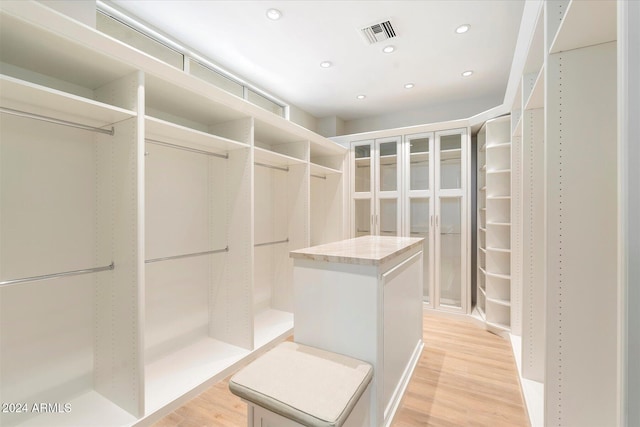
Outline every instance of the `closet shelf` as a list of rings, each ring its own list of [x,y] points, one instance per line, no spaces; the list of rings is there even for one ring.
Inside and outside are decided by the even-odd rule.
[[[487,222],[487,225],[496,226],[500,226],[507,227],[511,226],[511,223],[509,222]]]
[[[511,143],[509,142],[505,142],[507,143],[501,143],[497,144],[487,145],[486,149],[510,149],[511,147]]]
[[[488,169],[487,174],[507,174],[511,173],[511,170],[509,169],[503,169],[499,170],[489,170]]]
[[[72,410],[64,414],[64,425],[73,426],[97,427],[106,425],[105,420],[108,420],[108,425],[126,426],[135,424],[137,419],[114,403],[107,399],[99,393],[95,391],[90,391],[81,394],[65,403],[69,403]],[[49,426],[60,425],[60,417],[61,413],[55,412],[50,413],[42,413],[19,424],[20,427],[30,427]]]
[[[511,276],[510,275],[494,273],[490,272],[486,272],[486,274],[487,276],[497,278],[506,280],[510,280]]]
[[[520,115],[512,133],[513,138],[514,137],[518,137],[522,135],[522,124],[523,122],[522,115]]]
[[[544,64],[537,76],[532,88],[530,95],[525,104],[525,110],[529,110],[536,109],[544,107],[544,81],[545,71]]]
[[[380,156],[379,161],[380,161],[380,165],[397,165],[398,163],[398,159],[397,155],[386,155],[384,156]]]
[[[146,413],[153,413],[181,396],[206,382],[216,381],[223,378],[212,377],[212,374],[223,373],[247,356],[250,352],[239,347],[208,337],[193,338],[191,343],[181,346],[177,351],[167,354],[148,364],[145,369]]]
[[[440,158],[441,160],[445,160],[460,159],[462,154],[462,150],[460,149],[451,149],[447,150],[441,150],[440,153]]]
[[[489,200],[510,200],[511,198],[511,196],[487,196],[486,199]]]
[[[500,248],[494,247],[489,247],[485,250],[490,251],[506,253],[511,253],[511,249]]]
[[[272,166],[279,167],[284,167],[288,166],[305,164],[306,162],[303,160],[299,159],[272,151],[257,147],[254,147],[254,157],[255,161],[261,163]]]
[[[259,348],[278,338],[284,338],[292,333],[294,324],[293,313],[272,309],[266,309],[256,314],[254,324],[254,339],[255,347]]]
[[[510,326],[505,324],[494,322],[487,320],[487,322],[486,322],[488,327],[497,329],[498,330],[506,332],[510,332]]]
[[[242,148],[248,148],[250,145],[236,141],[176,124],[157,118],[146,116],[145,121],[146,136],[152,139],[173,144],[187,148],[197,149],[213,153],[222,153]]]
[[[617,13],[616,2],[610,1],[590,2],[578,1],[574,0],[569,3],[559,28],[551,45],[550,53],[555,53],[599,44],[610,41],[615,41],[617,37],[616,31]],[[589,28],[589,31],[584,31],[585,28]]]
[[[0,107],[7,108],[48,117],[58,120],[76,122],[87,126],[101,128],[136,116],[135,112],[53,89],[0,74],[0,92],[2,96],[0,100]]]
[[[511,307],[511,304],[509,300],[494,298],[487,296],[486,298],[486,302],[488,303],[492,303],[498,305],[500,305],[506,307]]]

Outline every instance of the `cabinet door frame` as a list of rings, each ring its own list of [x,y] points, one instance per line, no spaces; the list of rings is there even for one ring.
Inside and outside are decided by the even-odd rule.
[[[470,161],[468,133],[468,128],[455,129],[435,132],[435,147],[434,154],[436,167],[434,167],[435,180],[434,184],[435,194],[434,200],[435,204],[434,236],[435,269],[435,286],[433,302],[434,308],[447,311],[467,313],[469,307],[470,285],[469,248],[470,244],[469,239],[470,222],[469,211],[469,198],[468,194],[469,188],[469,165]],[[441,286],[440,279],[442,272],[440,268],[441,254],[440,246],[441,242],[441,213],[442,199],[451,199],[456,198],[461,199],[460,226],[461,241],[460,252],[461,258],[460,263],[461,267],[460,276],[460,307],[441,304]],[[440,171],[441,157],[441,137],[450,135],[461,135],[461,153],[460,157],[461,165],[460,188],[454,189],[441,189],[441,175]],[[439,173],[435,173],[436,168]]]
[[[375,175],[374,171],[375,149],[374,140],[367,140],[355,141],[351,143],[349,156],[350,160],[350,192],[351,196],[350,204],[351,208],[350,235],[355,238],[358,234],[356,219],[356,200],[369,200],[370,204],[369,232],[370,236],[375,234],[375,228],[373,222],[373,216],[375,212]],[[369,191],[365,192],[357,192],[355,187],[356,185],[356,174],[358,165],[356,163],[356,147],[369,146],[370,151],[369,162],[370,173],[369,174]]]
[[[375,210],[373,210],[375,235],[387,235],[381,226],[381,200],[396,200],[396,236],[402,236],[403,210],[402,201],[403,187],[402,170],[404,165],[402,151],[402,137],[398,136],[382,138],[375,140],[375,159],[373,168],[374,172],[375,184],[374,186],[375,190],[374,198],[375,202]],[[391,142],[395,142],[396,146],[396,189],[383,191],[381,187],[382,158],[380,145]]]
[[[428,280],[429,288],[428,299],[423,295],[423,303],[429,307],[434,309],[435,275],[434,225],[435,205],[434,190],[435,182],[435,166],[434,162],[435,136],[435,132],[424,132],[420,133],[404,135],[403,152],[405,160],[404,167],[403,193],[402,198],[404,202],[403,235],[407,237],[422,237],[411,234],[411,203],[412,199],[427,199],[429,204],[429,209],[427,221],[429,230],[428,235],[425,239],[429,249],[424,255],[426,264],[428,264],[429,268],[424,280]],[[411,190],[411,140],[429,138],[428,157],[429,170],[428,174],[429,184],[427,189],[415,190]]]

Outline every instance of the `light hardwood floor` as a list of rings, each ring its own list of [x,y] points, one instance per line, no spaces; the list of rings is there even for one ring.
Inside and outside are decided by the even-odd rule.
[[[468,321],[425,312],[424,317],[424,349],[392,427],[439,426],[529,426],[528,420],[521,396],[515,364],[508,341],[486,331],[481,327]],[[246,426],[246,404],[228,391],[228,379],[217,384],[154,424],[154,427],[191,427]]]

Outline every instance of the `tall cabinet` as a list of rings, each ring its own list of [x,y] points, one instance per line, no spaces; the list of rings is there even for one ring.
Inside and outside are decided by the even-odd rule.
[[[11,410],[0,414],[0,425],[125,426],[154,420],[293,332],[290,250],[343,238],[343,168],[347,149],[226,92],[198,78],[133,49],[36,2],[3,2],[0,6],[0,62],[0,393],[3,402],[52,402],[56,411]],[[320,206],[321,218],[310,212],[312,206]]]
[[[424,238],[424,270],[423,296],[425,304],[431,308],[466,312],[468,307],[468,220],[469,216],[468,197],[468,172],[469,146],[466,129],[456,129],[403,134],[403,129],[396,130],[400,136],[385,136],[364,140],[351,142],[351,182],[352,236],[356,237],[369,234],[380,235],[398,235]]]
[[[355,142],[352,146],[352,206],[354,218],[352,235],[356,237],[367,235],[397,236],[401,234],[401,177],[402,153],[400,136]]]

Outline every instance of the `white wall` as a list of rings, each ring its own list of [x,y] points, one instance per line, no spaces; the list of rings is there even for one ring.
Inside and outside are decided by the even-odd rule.
[[[328,137],[333,137],[339,135],[344,135],[344,130],[345,122],[340,118],[334,115],[334,116],[325,117],[318,119],[318,133],[323,136]]]
[[[503,100],[501,95],[492,99],[487,97],[470,100],[458,101],[427,108],[403,111],[390,114],[346,121],[344,125],[344,134],[350,134],[394,128],[398,128],[417,125],[455,120],[468,118],[502,104]]]
[[[289,104],[290,108],[289,107],[290,121],[291,121],[310,130],[314,132],[318,132],[318,120],[316,117],[297,107],[295,105]]]

